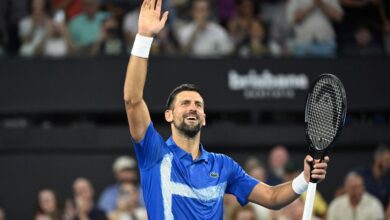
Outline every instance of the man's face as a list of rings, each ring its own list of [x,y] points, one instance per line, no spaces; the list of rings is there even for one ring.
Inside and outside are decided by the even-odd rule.
[[[347,177],[347,179],[345,183],[345,189],[351,200],[356,201],[360,201],[361,198],[365,190],[364,186],[364,182],[362,178],[359,176],[349,176],[351,177]]]
[[[87,15],[92,16],[97,12],[99,8],[99,4],[98,4],[97,0],[83,0],[82,3],[82,7],[84,11]]]
[[[192,11],[194,19],[198,21],[199,20],[206,20],[209,15],[209,3],[206,1],[196,1],[193,6],[193,7]]]
[[[184,91],[177,94],[174,101],[172,109],[166,111],[166,117],[167,121],[172,123],[175,128],[188,137],[193,138],[197,134],[198,134],[201,129],[205,124],[204,103],[202,98],[199,93],[192,91]]]
[[[130,169],[124,169],[117,172],[116,173],[116,177],[118,181],[118,182],[125,183],[133,182],[137,182],[138,178],[137,173],[135,169]]]

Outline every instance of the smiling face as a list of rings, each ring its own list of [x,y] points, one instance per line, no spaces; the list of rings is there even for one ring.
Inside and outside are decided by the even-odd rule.
[[[165,111],[165,119],[173,125],[172,129],[176,129],[185,136],[190,138],[194,138],[200,131],[202,126],[205,126],[205,122],[204,103],[203,99],[200,94],[194,91],[183,91],[178,93],[173,101],[171,108]]]

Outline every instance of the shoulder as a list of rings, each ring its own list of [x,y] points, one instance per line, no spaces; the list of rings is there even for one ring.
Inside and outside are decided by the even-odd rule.
[[[347,195],[343,195],[341,196],[340,196],[336,198],[330,203],[330,207],[328,208],[332,209],[337,208],[342,208],[343,203],[344,204],[347,204],[348,202],[348,197]]]

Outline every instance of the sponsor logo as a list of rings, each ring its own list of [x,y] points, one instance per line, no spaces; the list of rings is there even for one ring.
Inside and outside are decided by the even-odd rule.
[[[284,98],[291,99],[295,98],[297,91],[302,90],[307,90],[309,85],[309,80],[306,74],[302,73],[272,73],[270,70],[266,69],[258,73],[255,69],[251,69],[246,73],[240,73],[236,70],[233,69],[228,71],[228,86],[230,90],[237,91],[243,91],[243,95],[245,99],[264,99],[268,98],[275,99]]]
[[[211,172],[210,175],[210,177],[215,178],[219,177],[219,174],[215,172]]]

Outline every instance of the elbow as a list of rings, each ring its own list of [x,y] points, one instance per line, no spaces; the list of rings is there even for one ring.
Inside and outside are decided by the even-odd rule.
[[[132,95],[126,94],[124,96],[124,101],[126,105],[126,108],[129,108],[136,105],[142,101],[143,99],[142,100],[142,95],[134,95],[136,94]]]

